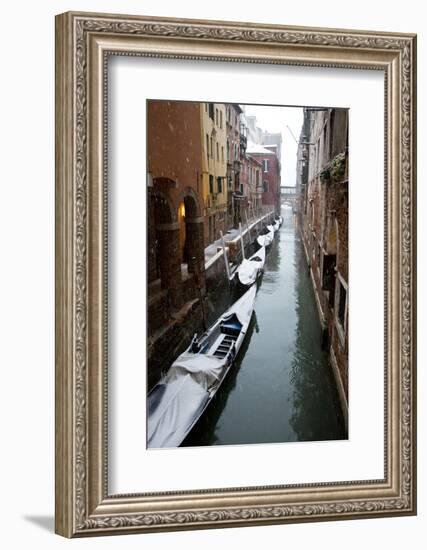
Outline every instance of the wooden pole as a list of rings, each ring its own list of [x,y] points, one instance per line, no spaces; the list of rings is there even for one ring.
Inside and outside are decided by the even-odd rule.
[[[258,221],[259,221],[256,214],[255,213],[254,209],[252,206],[252,211],[255,222],[255,229],[257,237],[259,236],[259,232]]]
[[[246,259],[245,258],[244,245],[243,239],[242,228],[241,222],[239,222],[239,227],[241,243],[242,253],[242,260]]]
[[[251,244],[252,239],[251,235],[250,230],[249,220],[247,211],[245,211],[246,220],[247,230],[249,237],[249,241]]]
[[[225,266],[228,280],[230,283],[231,278],[230,275],[230,271],[227,254],[225,243],[222,231],[220,231],[220,235],[222,244],[224,260],[225,262]]]
[[[201,282],[201,278],[198,264],[195,257],[191,258],[195,261],[195,280],[199,293],[199,297],[201,306],[202,314],[202,318],[203,328],[205,332],[207,329],[206,314],[204,301],[204,297],[202,291]]]

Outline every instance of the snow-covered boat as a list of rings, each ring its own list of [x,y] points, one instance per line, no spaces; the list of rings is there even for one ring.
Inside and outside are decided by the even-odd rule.
[[[283,222],[283,217],[279,215],[279,216],[275,218],[273,226],[278,228],[276,229],[279,229],[280,228]]]
[[[271,225],[267,226],[267,228],[268,230],[274,232],[272,233],[276,233],[280,227],[280,225],[279,220],[274,220],[274,221]]]
[[[239,281],[242,285],[249,286],[253,284],[257,279],[263,268],[265,263],[266,253],[265,246],[263,246],[251,256],[247,259],[244,259],[234,274],[233,278],[237,277]]]
[[[274,237],[274,231],[270,231],[266,234],[260,235],[257,238],[257,243],[262,247],[266,247],[270,245],[273,241]]]
[[[188,349],[175,360],[165,376],[148,395],[147,443],[149,448],[178,447],[189,433],[213,398],[230,369],[246,335],[253,311],[257,287],[253,285],[199,338],[195,335]]]

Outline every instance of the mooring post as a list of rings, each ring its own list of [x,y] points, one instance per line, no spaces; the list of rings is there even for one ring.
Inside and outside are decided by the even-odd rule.
[[[243,239],[242,228],[241,222],[239,222],[239,227],[241,243],[242,253],[242,260],[246,259],[245,258],[244,245]]]
[[[248,216],[248,214],[246,210],[245,212],[246,220],[247,230],[249,237],[249,242],[251,245],[252,239],[250,229],[249,221]]]
[[[259,234],[259,225],[258,227],[259,220],[258,215],[255,213],[254,208],[252,205],[252,211],[254,219],[256,235],[258,238]]]
[[[224,260],[225,264],[226,272],[228,281],[231,282],[230,271],[228,260],[226,248],[224,238],[222,231],[220,231],[220,235],[222,244]]]
[[[201,279],[199,267],[195,257],[194,257],[190,259],[194,260],[195,270],[194,274],[195,278],[196,286],[198,288],[201,307],[202,317],[203,328],[206,332],[207,328],[207,320],[204,301],[204,296],[202,290]]]

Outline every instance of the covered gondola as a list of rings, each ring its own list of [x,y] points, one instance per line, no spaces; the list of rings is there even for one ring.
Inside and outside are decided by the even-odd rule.
[[[257,287],[253,284],[242,297],[238,300],[199,338],[195,335],[189,347],[174,362],[165,376],[148,395],[148,408],[147,439],[149,448],[159,448],[176,447],[180,445],[201,416],[213,398],[232,365],[245,337],[253,312]]]
[[[239,283],[245,286],[250,286],[255,282],[262,271],[264,267],[265,262],[266,254],[265,246],[260,246],[262,247],[258,250],[247,259],[243,259],[242,263],[240,265],[237,269],[233,276],[234,279],[239,281]]]
[[[257,239],[257,243],[262,247],[267,247],[271,245],[274,239],[274,232],[270,230],[267,234],[263,234],[258,236]]]

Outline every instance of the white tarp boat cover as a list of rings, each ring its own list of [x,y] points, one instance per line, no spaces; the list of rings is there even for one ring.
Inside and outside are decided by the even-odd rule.
[[[172,381],[188,374],[205,390],[208,391],[214,388],[222,378],[224,367],[226,362],[210,355],[203,354],[183,353],[178,358],[171,367],[166,378]]]
[[[155,387],[148,397],[148,415],[147,440],[149,448],[178,447],[202,412],[212,392],[221,381],[228,367],[227,358],[218,358],[211,355],[186,351],[177,358],[162,381]],[[256,286],[252,286],[217,322],[226,323],[237,318],[242,327],[247,327],[253,312],[253,306],[256,293]]]
[[[221,318],[221,320],[227,319],[234,314],[236,314],[240,322],[243,326],[248,324],[252,315],[256,293],[256,286],[252,287],[243,294]]]
[[[265,261],[265,247],[263,246],[255,253],[248,259],[244,259],[236,272],[241,283],[248,286],[252,284],[256,281],[259,271],[263,268]]]
[[[269,246],[273,240],[274,238],[274,233],[275,232],[271,231],[267,234],[258,236],[257,241],[260,246]]]
[[[250,261],[254,261],[258,262],[262,264],[262,268],[264,266],[266,255],[266,251],[265,247],[262,247],[252,255],[249,259]]]
[[[240,265],[237,271],[238,278],[242,284],[248,286],[252,284],[256,281],[259,269],[259,267],[256,262],[252,262],[248,259],[244,259]]]
[[[174,380],[164,384],[159,384],[156,389],[148,398],[149,415],[147,443],[150,448],[175,447],[179,445],[185,437],[194,419],[198,417],[209,397],[209,393],[188,374],[179,377]]]

